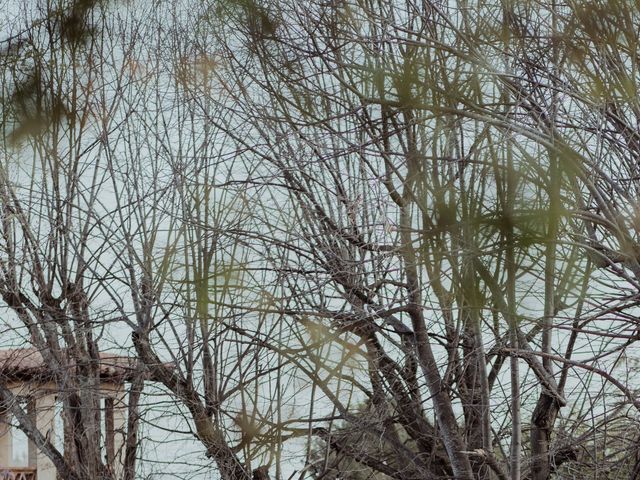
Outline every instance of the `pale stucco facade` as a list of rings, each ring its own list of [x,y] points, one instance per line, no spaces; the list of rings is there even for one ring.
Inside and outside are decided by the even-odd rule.
[[[127,418],[126,414],[127,408],[124,388],[123,384],[104,382],[101,386],[101,397],[108,400],[109,408],[104,410],[105,420],[102,425],[102,437],[104,442],[105,460],[116,474],[116,478],[120,478],[124,457],[124,447]],[[51,383],[40,384],[29,381],[24,383],[16,382],[9,385],[13,394],[25,402],[27,406],[27,412],[35,422],[38,429],[42,434],[53,439],[55,434],[62,436],[62,432],[56,432],[56,425],[62,425],[62,421],[56,421],[56,400],[58,393],[55,384]],[[13,430],[9,413],[5,410],[0,412],[0,471],[11,471],[13,459]],[[28,467],[36,468],[37,480],[56,480],[56,470],[50,459],[40,451],[29,440],[28,451]],[[105,431],[105,425],[109,424],[113,427],[111,432]]]

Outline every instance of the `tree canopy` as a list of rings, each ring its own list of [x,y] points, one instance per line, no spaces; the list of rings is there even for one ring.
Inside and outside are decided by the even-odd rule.
[[[436,2],[408,0],[292,1],[229,0],[200,2],[171,3],[39,2],[32,10],[22,6],[3,19],[3,160],[0,165],[0,285],[8,343],[24,341],[42,352],[62,393],[67,448],[61,453],[37,429],[21,420],[22,406],[1,376],[0,398],[29,437],[44,449],[64,478],[115,478],[101,457],[98,383],[100,351],[116,350],[133,358],[137,374],[129,384],[125,479],[136,478],[146,378],[154,378],[221,478],[532,479],[567,478],[634,479],[640,475],[637,380],[638,298],[640,291],[640,118],[638,62],[639,5],[626,1],[551,2],[521,1]]]

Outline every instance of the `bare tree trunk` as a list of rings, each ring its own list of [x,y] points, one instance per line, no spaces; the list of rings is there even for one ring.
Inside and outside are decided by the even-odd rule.
[[[226,441],[221,431],[217,428],[198,395],[193,386],[180,377],[178,373],[161,362],[151,348],[146,333],[133,332],[133,342],[140,357],[156,378],[164,384],[190,411],[197,436],[207,450],[207,454],[215,460],[223,480],[248,480],[252,477],[237,457]]]
[[[515,354],[510,356],[510,370],[511,414],[512,419],[509,467],[511,480],[520,480],[521,474],[522,434],[519,357]],[[516,249],[513,223],[509,222],[504,238],[505,243],[506,283],[506,310],[505,314],[508,322],[508,336],[511,347],[517,351],[519,347],[516,289],[517,277],[515,254]],[[517,180],[515,173],[515,167],[513,163],[513,147],[509,139],[506,146],[506,167],[505,180],[507,185],[503,208],[507,219],[512,219],[516,202]],[[505,93],[504,98],[505,104],[509,99]],[[509,49],[509,44],[504,46]]]
[[[532,416],[531,446],[532,450],[532,464],[531,468],[533,480],[545,480],[549,478],[551,473],[550,454],[550,448],[551,436],[558,411],[558,405],[556,400],[545,393],[542,393],[537,403]]]
[[[127,434],[124,449],[123,480],[134,480],[136,475],[136,462],[138,451],[139,442],[138,437],[140,414],[139,405],[140,397],[144,387],[144,373],[139,365],[137,375],[132,382],[129,389],[127,428]]]
[[[549,221],[547,226],[544,279],[544,313],[542,329],[542,353],[551,355],[551,336],[556,307],[555,271],[556,267],[556,244],[558,232],[559,215],[561,207],[560,198],[560,178],[559,159],[556,152],[549,151],[549,184],[548,188],[549,204]],[[532,456],[532,480],[547,480],[551,473],[550,443],[553,429],[560,405],[556,399],[543,390],[540,395],[532,416],[531,442]],[[551,360],[548,356],[543,358],[543,367],[549,376],[553,379],[553,365]],[[562,395],[562,391],[558,391],[558,395]]]
[[[467,446],[468,450],[484,450],[488,455],[492,453],[489,407],[489,394],[488,379],[486,373],[486,359],[482,342],[480,319],[478,315],[474,300],[468,299],[461,304],[467,304],[463,311],[465,325],[463,342],[464,358],[464,375],[463,380],[464,392],[463,397],[465,416],[465,427]],[[476,479],[488,479],[491,475],[491,471],[483,456],[472,456],[470,460]],[[475,288],[475,282],[468,276],[466,284],[467,290]],[[466,292],[473,298],[474,292]],[[473,268],[472,263],[464,268]]]
[[[464,442],[460,434],[449,394],[442,380],[431,346],[422,309],[421,287],[419,279],[415,249],[413,245],[411,207],[416,193],[414,189],[419,173],[417,148],[413,130],[413,116],[411,110],[405,110],[404,115],[407,137],[407,151],[406,156],[407,168],[403,196],[403,204],[400,208],[400,235],[402,243],[401,250],[407,284],[409,302],[408,309],[415,335],[418,361],[425,377],[432,400],[438,425],[442,433],[444,445],[450,460],[454,476],[461,480],[473,480],[473,473]]]

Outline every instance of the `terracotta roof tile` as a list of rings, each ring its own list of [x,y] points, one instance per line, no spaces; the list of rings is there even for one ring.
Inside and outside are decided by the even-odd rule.
[[[0,376],[4,377],[8,379],[20,380],[37,379],[46,380],[54,374],[47,366],[40,351],[34,348],[24,348],[20,349],[0,350]],[[103,379],[112,381],[121,382],[131,380],[135,371],[136,362],[136,358],[102,352],[100,355],[100,375]]]

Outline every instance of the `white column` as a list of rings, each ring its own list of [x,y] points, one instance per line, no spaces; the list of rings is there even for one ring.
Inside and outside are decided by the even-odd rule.
[[[125,455],[125,446],[127,426],[127,404],[126,393],[122,385],[114,394],[113,398],[114,402],[113,411],[114,443],[114,449],[115,457],[112,467],[115,474],[115,478],[121,478],[123,472],[123,468]]]
[[[37,396],[35,403],[36,417],[36,426],[41,433],[53,441],[55,433],[55,394],[42,392],[42,394]],[[52,462],[45,454],[38,450],[36,454],[37,470],[37,476],[38,480],[56,480],[56,470]]]
[[[10,419],[11,417],[8,411],[4,410],[0,410],[0,472],[4,466],[5,467],[11,466],[13,454],[12,449],[12,431],[10,423]]]
[[[35,444],[32,440],[28,440],[28,455],[27,466],[32,467],[37,467],[37,456],[38,450]],[[31,422],[35,425],[37,421],[36,406],[36,402],[35,398],[29,397],[26,404],[26,408],[27,414]]]

